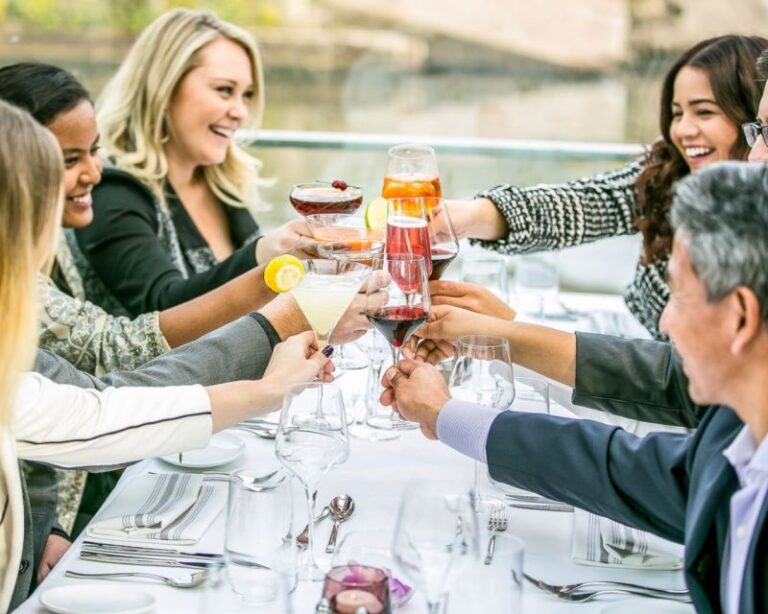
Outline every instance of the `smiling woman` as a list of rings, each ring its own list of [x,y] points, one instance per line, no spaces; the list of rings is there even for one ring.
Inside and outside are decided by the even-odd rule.
[[[754,36],[727,35],[700,42],[685,52],[672,64],[663,81],[659,118],[660,136],[647,155],[622,168],[560,185],[544,185],[522,188],[511,185],[501,185],[481,193],[473,202],[452,201],[449,207],[457,234],[478,240],[483,247],[507,253],[524,253],[565,248],[619,235],[642,233],[644,249],[632,282],[625,290],[625,300],[629,309],[655,338],[666,338],[659,328],[659,318],[670,296],[665,277],[671,246],[672,234],[668,218],[675,183],[684,176],[718,160],[745,160],[748,152],[747,144],[740,138],[738,126],[754,118],[759,89],[756,62],[759,55],[768,48],[768,39]]]
[[[234,143],[235,130],[245,125],[259,127],[264,103],[261,58],[250,34],[206,12],[176,9],[157,19],[141,34],[97,105],[104,147],[112,165],[106,169],[102,183],[94,190],[95,223],[77,233],[79,246],[104,287],[99,292],[92,288],[92,293],[104,307],[119,304],[131,314],[172,306],[203,294],[278,254],[287,252],[306,257],[313,256],[316,243],[303,220],[292,221],[263,237],[250,212],[258,208],[259,162]]]

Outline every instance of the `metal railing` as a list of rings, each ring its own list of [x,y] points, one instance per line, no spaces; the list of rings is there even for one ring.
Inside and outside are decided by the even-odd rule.
[[[440,154],[483,155],[498,157],[544,157],[552,159],[563,158],[574,160],[607,160],[628,159],[642,154],[647,148],[637,144],[574,142],[534,140],[494,139],[378,134],[309,131],[272,130],[242,130],[238,137],[244,144],[270,148],[291,147],[313,149],[334,149],[376,151],[401,143],[420,143],[433,145]]]

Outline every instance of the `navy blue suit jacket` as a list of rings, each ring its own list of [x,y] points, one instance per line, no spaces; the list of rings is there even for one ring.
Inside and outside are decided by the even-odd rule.
[[[745,425],[728,407],[710,407],[705,411],[695,435],[656,433],[639,439],[621,429],[596,422],[504,411],[492,424],[486,447],[490,477],[554,498],[685,545],[685,576],[697,612],[717,612],[721,610],[721,578],[729,517],[730,496],[739,488],[736,474],[722,453]],[[646,409],[661,401],[667,410],[698,417],[703,409],[694,405],[687,395],[687,383],[669,345],[657,342],[639,343],[601,336],[579,335],[577,339],[577,384],[574,398],[581,404],[610,409],[612,402],[621,403],[624,415],[633,406]],[[768,598],[766,505],[761,513],[747,563],[741,595],[741,612],[748,614],[768,611]],[[616,365],[615,352],[623,354],[624,371]],[[579,374],[580,369],[591,374],[587,382]],[[602,371],[600,362],[608,357],[609,362]]]

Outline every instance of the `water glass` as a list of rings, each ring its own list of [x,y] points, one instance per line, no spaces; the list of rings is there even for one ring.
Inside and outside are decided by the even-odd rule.
[[[283,471],[261,479],[258,473],[245,470],[232,475],[230,479],[224,553],[229,582],[234,592],[247,602],[260,604],[275,601],[281,593],[291,592],[296,587],[296,555],[292,535],[292,501],[290,481]]]
[[[306,549],[306,559],[300,562],[298,572],[300,578],[315,581],[323,580],[324,572],[318,566],[314,556],[314,494],[323,476],[332,467],[344,462],[349,454],[349,444],[346,417],[341,391],[333,384],[314,382],[289,386],[286,392],[275,442],[275,452],[278,459],[302,484],[306,501],[308,532],[308,545]]]
[[[515,399],[515,390],[513,369],[510,357],[509,343],[506,338],[495,336],[472,335],[458,338],[454,365],[448,381],[450,397],[501,410],[507,409]],[[475,504],[481,506],[485,503],[480,491],[481,471],[480,464],[476,460],[474,486]]]
[[[559,285],[559,276],[556,252],[520,256],[516,262],[515,282],[516,306],[519,311],[529,316],[540,317],[549,312],[562,312],[558,303]]]
[[[506,303],[509,303],[508,280],[508,274],[506,260],[502,255],[486,253],[470,253],[463,256],[462,267],[462,281],[476,284],[489,290]]]
[[[476,520],[470,495],[463,493],[451,493],[445,484],[437,484],[431,481],[415,481],[406,488],[400,505],[393,540],[392,551],[396,561],[406,575],[407,580],[418,586],[421,595],[425,598],[429,614],[439,614],[451,587],[457,585],[457,578],[477,559],[479,539]]]
[[[453,590],[448,603],[448,614],[457,614],[469,612],[489,612],[502,611],[509,614],[517,614],[522,613],[524,556],[525,548],[524,542],[508,532],[496,532],[493,558],[488,566],[481,560],[470,566],[462,575],[461,590]],[[481,547],[485,549],[492,534],[481,526]],[[485,555],[481,550],[481,559]]]

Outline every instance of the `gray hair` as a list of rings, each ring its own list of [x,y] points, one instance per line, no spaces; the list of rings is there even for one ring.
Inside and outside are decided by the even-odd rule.
[[[672,227],[686,239],[692,268],[706,289],[708,300],[713,301],[721,299],[738,286],[747,286],[756,294],[764,321],[768,322],[768,165],[739,162],[715,163],[677,183],[671,214]]]

